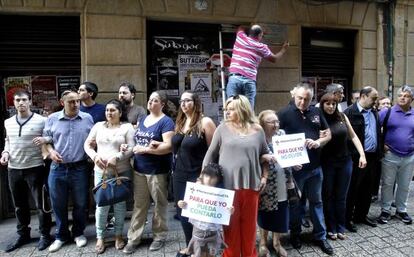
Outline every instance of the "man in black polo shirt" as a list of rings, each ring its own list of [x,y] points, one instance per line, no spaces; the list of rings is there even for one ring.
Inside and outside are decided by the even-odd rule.
[[[305,144],[309,157],[310,163],[302,165],[302,169],[294,171],[293,174],[299,188],[303,193],[303,197],[307,198],[309,202],[309,209],[313,226],[313,234],[315,242],[326,254],[333,254],[333,249],[326,239],[326,228],[324,222],[323,207],[321,193],[322,183],[323,177],[320,165],[320,147],[326,144],[331,138],[329,127],[319,108],[310,105],[313,95],[313,90],[307,83],[300,83],[291,91],[293,94],[293,100],[283,109],[279,112],[280,128],[285,130],[286,134],[305,133]],[[304,201],[298,201],[300,202],[290,207],[290,224],[291,234],[290,238],[292,246],[297,249],[301,248],[302,244],[299,236],[301,231],[301,223],[305,209]]]

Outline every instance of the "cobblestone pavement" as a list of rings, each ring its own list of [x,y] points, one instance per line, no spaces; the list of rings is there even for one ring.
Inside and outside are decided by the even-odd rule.
[[[359,225],[358,233],[348,233],[348,239],[343,241],[339,240],[335,241],[330,241],[335,249],[335,256],[344,256],[348,257],[355,256],[370,256],[385,257],[414,256],[414,225],[406,225],[394,217],[387,225],[380,225],[376,228],[372,228],[365,225]],[[9,254],[0,251],[0,256],[32,257],[41,256],[57,256],[82,257],[97,256],[94,252],[95,238],[95,234],[93,221],[91,221],[86,229],[85,234],[89,241],[87,246],[83,248],[77,248],[74,243],[65,245],[61,250],[55,253],[51,254],[46,250],[41,252],[37,250],[36,245],[39,235],[37,231],[32,231],[33,242]],[[170,231],[165,245],[161,250],[153,252],[148,250],[151,240],[151,232],[150,234],[151,223],[147,224],[144,239],[142,244],[135,253],[129,256],[156,257],[175,257],[177,250],[181,248],[185,247],[184,237],[179,222],[173,219],[175,211],[174,207],[170,204],[169,211],[169,225]],[[288,251],[289,256],[305,256],[309,257],[318,256],[328,256],[321,252],[319,248],[312,245],[310,230],[308,229],[304,234],[305,243],[300,251],[296,250],[289,245],[287,236],[282,237],[282,242]],[[15,219],[8,219],[0,223],[0,249],[4,249],[8,242],[15,238]],[[100,256],[121,256],[125,255],[114,248],[113,234],[109,231],[107,242],[107,251]],[[411,184],[410,195],[408,212],[414,216],[414,183]],[[371,208],[370,216],[377,217],[380,212],[379,203],[374,203]],[[125,236],[130,221],[128,219],[124,228]],[[36,223],[36,216],[32,216],[32,224]],[[149,213],[149,221],[152,214],[153,213]],[[276,256],[273,251],[271,256]],[[33,225],[33,229],[38,225]]]

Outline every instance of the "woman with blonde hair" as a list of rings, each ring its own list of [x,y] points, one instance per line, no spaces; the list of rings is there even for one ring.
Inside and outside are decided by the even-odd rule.
[[[268,153],[268,149],[264,132],[253,112],[250,104],[247,98],[242,95],[236,95],[228,99],[225,104],[226,121],[219,125],[214,133],[212,141],[203,162],[203,167],[212,162],[220,164],[223,168],[224,184],[225,189],[235,190],[233,206],[234,206],[234,213],[231,218],[229,226],[224,228],[224,240],[228,247],[224,251],[223,257],[257,256],[255,244],[256,242],[256,225],[258,206],[259,193],[265,186],[267,180],[268,166],[266,162],[262,165],[260,161],[261,157]]]
[[[203,160],[212,139],[216,127],[213,121],[209,118],[203,115],[201,101],[198,95],[191,91],[186,91],[182,93],[180,100],[180,107],[176,121],[175,133],[172,139],[172,144],[175,162],[173,173],[173,185],[175,202],[183,200],[187,181],[191,182],[195,182],[200,175]],[[178,209],[178,213],[185,236],[187,246],[192,238],[192,233],[193,227],[186,217],[181,217],[181,209]],[[186,255],[186,248],[178,252],[177,257]]]

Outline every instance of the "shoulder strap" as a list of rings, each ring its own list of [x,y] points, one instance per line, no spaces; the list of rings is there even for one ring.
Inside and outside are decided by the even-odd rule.
[[[391,110],[392,107],[391,107],[389,108],[388,109],[386,115],[383,122],[382,127],[383,138],[385,141],[385,137],[387,132],[387,124],[390,116]]]

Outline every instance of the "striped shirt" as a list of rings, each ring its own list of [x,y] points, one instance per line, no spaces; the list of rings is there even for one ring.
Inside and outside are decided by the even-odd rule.
[[[5,148],[4,151],[9,153],[10,158],[9,160],[8,167],[14,169],[27,169],[44,165],[40,146],[35,146],[32,141],[35,137],[42,136],[43,131],[45,124],[46,118],[34,112],[33,116],[20,126],[15,115],[5,121],[4,125],[6,129]]]
[[[272,53],[267,45],[259,42],[255,39],[247,36],[243,30],[238,30],[237,37],[233,48],[233,52],[231,61],[230,70],[229,68],[230,73],[237,73],[242,75],[256,81],[257,69],[262,59],[263,58],[267,58],[272,55]]]

